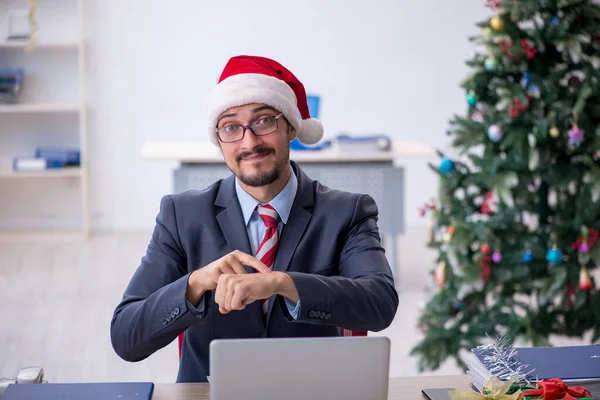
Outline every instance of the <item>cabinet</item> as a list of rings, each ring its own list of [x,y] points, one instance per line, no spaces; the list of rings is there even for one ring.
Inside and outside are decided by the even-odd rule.
[[[38,0],[34,15],[37,23],[37,36],[36,45],[31,51],[27,48],[30,41],[8,39],[9,14],[16,10],[27,10],[30,3],[26,0],[0,0],[0,68],[23,68],[24,75],[21,93],[14,103],[0,103],[0,237],[41,235],[55,237],[67,235],[87,235],[89,230],[88,167],[88,138],[86,92],[85,0]],[[80,165],[33,172],[13,171],[13,161],[15,157],[34,156],[37,147],[53,147],[77,149],[80,153]]]

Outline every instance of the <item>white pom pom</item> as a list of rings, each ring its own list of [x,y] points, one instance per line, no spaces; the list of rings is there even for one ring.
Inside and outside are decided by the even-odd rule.
[[[320,141],[324,133],[324,129],[322,124],[319,120],[314,118],[303,120],[301,122],[301,129],[298,133],[298,137],[299,141],[305,144],[310,145],[315,144]]]

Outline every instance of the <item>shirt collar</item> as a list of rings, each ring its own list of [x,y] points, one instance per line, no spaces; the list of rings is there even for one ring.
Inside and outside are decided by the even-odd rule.
[[[290,168],[291,174],[289,179],[286,185],[278,195],[276,196],[268,203],[276,210],[284,224],[286,224],[296,195],[298,184],[297,178],[292,168]],[[244,221],[247,226],[251,217],[257,206],[257,205],[262,204],[254,198],[241,187],[237,178],[235,178],[235,184],[236,194],[238,198],[242,211],[244,217]]]

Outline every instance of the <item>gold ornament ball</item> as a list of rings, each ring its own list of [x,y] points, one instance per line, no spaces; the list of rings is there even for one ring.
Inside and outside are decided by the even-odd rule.
[[[449,243],[451,240],[452,236],[449,232],[445,232],[444,234],[443,232],[443,240],[445,243]]]
[[[496,31],[501,31],[504,27],[504,22],[502,18],[498,16],[495,16],[491,18],[490,23],[491,28],[495,30]]]
[[[555,126],[551,128],[549,133],[551,137],[556,138],[560,135],[559,129]]]

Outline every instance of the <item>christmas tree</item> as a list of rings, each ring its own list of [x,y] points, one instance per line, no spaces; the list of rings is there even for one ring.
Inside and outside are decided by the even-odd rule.
[[[463,366],[461,354],[499,335],[531,346],[550,345],[549,336],[590,337],[593,342],[600,340],[600,294],[590,273],[600,262],[600,246],[597,242],[600,216],[600,7],[589,0],[488,0],[485,5],[490,8],[490,19],[479,23],[481,33],[471,39],[479,49],[467,63],[472,73],[461,85],[465,92],[466,112],[463,116],[455,115],[449,122],[450,150],[438,153],[442,162],[431,166],[440,177],[439,196],[424,206],[420,213],[431,222],[430,248],[435,249],[437,257],[433,277],[437,287],[420,315],[419,325],[424,335],[410,353],[418,357],[419,370],[436,370],[447,358],[454,358]]]

